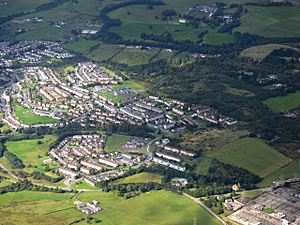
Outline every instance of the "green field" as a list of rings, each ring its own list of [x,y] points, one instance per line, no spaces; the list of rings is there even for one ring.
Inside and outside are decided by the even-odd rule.
[[[286,45],[274,44],[267,44],[265,45],[253,46],[242,51],[240,54],[241,57],[248,57],[258,61],[262,60],[274,50],[276,49],[285,48],[292,48]]]
[[[297,107],[300,106],[300,91],[297,92],[288,94],[289,95],[270,98],[264,101],[264,105],[265,104],[271,109],[274,111],[278,112],[283,111],[283,112],[288,111]]]
[[[294,178],[292,177],[300,176],[300,161],[294,161],[279,169],[265,177],[258,185],[261,187],[268,187],[266,186],[272,185],[272,182],[283,179]]]
[[[185,197],[166,191],[154,191],[126,200],[111,193],[99,192],[81,193],[75,198],[82,201],[88,201],[97,200],[104,210],[90,217],[102,220],[101,224],[108,225],[151,225],[155,224],[166,225],[191,225],[195,219],[203,225],[217,225],[222,224],[213,217],[201,207]],[[81,218],[86,218],[86,215],[75,209],[74,204],[75,199],[71,199],[73,194],[60,194],[45,192],[37,192],[24,191],[15,193],[8,193],[0,196],[0,216],[2,224],[18,225],[20,224],[24,225],[31,224],[51,225],[53,224],[58,225],[69,224]],[[80,225],[87,224],[86,220],[79,223],[75,223]]]
[[[64,48],[68,50],[81,53],[85,53],[89,51],[90,48],[100,43],[99,41],[91,40],[83,40],[79,41],[70,43],[64,45]]]
[[[21,121],[26,124],[30,124],[28,125],[34,124],[53,123],[55,123],[59,121],[60,120],[52,118],[45,116],[40,116],[33,113],[31,109],[26,108],[16,103],[14,105],[14,109],[16,117]]]
[[[100,94],[106,97],[116,103],[121,103],[123,101],[124,97],[125,96],[120,95],[116,96],[111,92],[105,91],[101,91]]]
[[[141,91],[144,90],[144,87],[140,84],[132,80],[125,80],[127,81],[123,81],[121,84],[115,85],[114,85],[111,87],[115,89],[126,88],[130,88],[137,91]]]
[[[84,1],[79,1],[75,5],[72,1],[68,1],[61,5],[52,9],[30,14],[22,17],[18,17],[11,21],[5,24],[5,31],[0,34],[1,38],[13,40],[15,39],[20,40],[34,40],[38,39],[49,40],[65,40],[70,38],[72,30],[81,30],[86,29],[91,20],[94,20],[99,13],[98,11],[98,7],[101,3],[97,0],[88,0]],[[25,19],[31,18],[38,17],[43,19],[43,21],[38,23],[26,22]],[[100,30],[101,24],[97,21],[94,25],[89,25],[89,29]],[[29,31],[21,34],[17,34],[17,29],[25,29]],[[62,21],[66,23],[59,27],[54,26],[58,23]],[[32,1],[36,3],[36,0]]]
[[[43,160],[47,159],[46,154],[48,150],[50,144],[56,140],[56,137],[52,135],[47,135],[43,137],[45,138],[40,139],[28,140],[14,141],[10,141],[6,142],[6,146],[9,152],[13,153],[14,154],[20,159],[21,159],[27,168],[25,169],[27,172],[31,172],[35,170],[38,170],[44,172]],[[38,141],[42,141],[42,144],[38,145]],[[28,166],[31,165],[30,169]]]
[[[12,193],[8,193],[0,196],[0,212],[1,224],[6,224],[17,225],[22,224],[26,225],[33,224],[50,225],[54,224],[57,225],[61,225],[68,224],[72,222],[77,218],[86,217],[74,208],[73,201],[69,198],[71,198],[73,194],[60,194],[45,192],[39,192],[21,191],[23,192]]]
[[[248,13],[247,13],[241,17],[241,26],[233,30],[236,31],[252,33],[268,37],[300,37],[300,31],[299,27],[300,21],[300,7],[247,7]]]
[[[91,185],[82,180],[81,180],[75,184],[70,188],[75,189],[81,189],[96,190],[100,190],[100,187],[95,186],[91,186]]]
[[[93,60],[100,62],[104,60],[108,60],[110,59],[124,49],[118,45],[111,45],[101,44],[98,48],[91,52],[87,54],[87,58],[88,57]]]
[[[204,42],[207,44],[216,45],[229,44],[234,43],[234,36],[228,33],[221,33],[213,32],[209,32],[204,38]]]
[[[191,200],[179,195],[165,191],[155,191],[143,194],[134,198],[125,200],[110,193],[83,193],[78,196],[78,199],[84,201],[98,200],[105,210],[97,215],[97,217],[101,218],[105,225],[112,225],[116,224],[121,225],[139,225],[141,224],[146,225],[150,224],[171,225],[191,225],[195,219],[200,223],[204,225],[218,225],[220,223],[202,208],[191,201]]]
[[[211,155],[213,157],[223,162],[249,170],[249,171],[262,177],[265,177],[280,168],[289,163],[291,160],[280,153],[276,151],[259,139],[244,138],[232,142],[222,147]]]
[[[148,183],[152,182],[157,183],[161,183],[162,177],[161,175],[147,172],[143,172],[141,173],[132,175],[132,176],[127,177],[120,179],[115,182],[117,184],[134,183]]]
[[[104,151],[107,152],[109,152],[120,151],[124,144],[128,141],[129,137],[130,136],[123,135],[119,135],[115,134],[113,135],[108,137],[107,140]]]

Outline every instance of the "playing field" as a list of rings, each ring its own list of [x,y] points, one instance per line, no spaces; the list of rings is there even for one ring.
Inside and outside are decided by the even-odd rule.
[[[241,52],[240,55],[242,57],[247,57],[252,58],[259,61],[263,59],[273,51],[273,50],[283,48],[292,48],[286,45],[274,44],[267,44],[265,45],[254,46],[246,49]]]
[[[291,160],[280,153],[276,151],[259,139],[244,138],[232,142],[224,146],[212,154],[211,156],[223,162],[249,170],[249,171],[262,177],[265,177],[280,168],[289,163]]]
[[[166,191],[155,191],[148,193],[126,200],[111,193],[100,192],[82,193],[75,197],[77,199],[71,199],[73,194],[61,194],[37,192],[24,191],[15,193],[8,193],[0,196],[0,216],[2,224],[7,224],[16,225],[20,224],[24,225],[31,224],[51,225],[53,224],[58,225],[69,224],[83,217],[84,221],[75,224],[87,224],[86,219],[86,215],[75,209],[74,204],[74,200],[88,201],[97,200],[104,210],[90,217],[102,220],[101,224],[108,225],[151,225],[156,224],[165,225],[169,224],[176,225],[189,225],[196,221],[200,224],[211,225],[217,225],[222,224],[213,217],[201,207],[185,197]]]
[[[268,37],[296,37],[300,36],[300,31],[299,27],[300,21],[300,7],[247,7],[248,11],[241,19],[241,23],[240,27],[236,28],[235,31],[245,32],[252,33]]]
[[[274,111],[278,112],[283,111],[283,112],[288,111],[297,107],[300,106],[300,91],[294,93],[292,93],[285,96],[281,96],[272,98],[270,98],[264,101],[264,105],[265,104],[271,109]]]
[[[58,119],[52,118],[45,116],[40,116],[33,113],[31,109],[24,108],[24,107],[16,103],[14,105],[15,114],[17,118],[21,121],[26,124],[37,124],[50,123],[54,123],[59,121]]]
[[[107,140],[105,147],[105,152],[109,152],[120,151],[124,144],[128,141],[129,137],[130,136],[123,135],[119,135],[115,134],[113,135],[108,137]]]
[[[9,152],[13,153],[14,154],[20,159],[21,159],[27,168],[25,169],[27,172],[31,172],[35,170],[38,170],[44,172],[43,160],[49,158],[45,155],[48,150],[50,144],[56,140],[56,137],[52,135],[47,135],[43,137],[45,138],[40,139],[28,140],[14,141],[10,141],[6,142],[6,146]],[[38,140],[39,141],[43,142],[40,144],[38,144]],[[54,165],[50,165],[50,167],[52,166]],[[32,165],[29,167],[27,166]]]
[[[148,183],[152,182],[157,183],[161,183],[162,177],[161,175],[153,173],[146,172],[142,172],[142,173],[132,175],[132,176],[127,177],[120,179],[115,182],[117,184],[134,183]]]

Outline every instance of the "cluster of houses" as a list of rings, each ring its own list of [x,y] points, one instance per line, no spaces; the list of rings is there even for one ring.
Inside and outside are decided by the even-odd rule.
[[[116,152],[106,153],[104,151],[106,136],[98,134],[93,134],[91,135],[75,135],[64,139],[63,141],[59,143],[57,147],[50,149],[49,156],[60,164],[59,172],[67,177],[74,179],[81,177],[88,183],[93,186],[100,182],[106,181],[121,176],[126,172],[128,167],[140,165],[146,158],[144,155],[133,155],[121,152],[116,149]]]
[[[31,41],[21,41],[12,43],[10,42],[0,42],[0,66],[10,67],[16,62],[20,62],[30,64],[36,64],[46,60],[50,58],[63,59],[70,58],[74,56],[74,55],[68,52],[62,48],[60,43],[52,41],[33,40]]]
[[[49,68],[39,67],[32,67],[24,68],[24,78],[16,83],[8,90],[6,95],[10,96],[1,99],[6,102],[8,112],[4,113],[5,121],[15,129],[32,127],[36,125],[24,124],[20,121],[14,115],[12,104],[12,99],[16,98],[18,103],[24,107],[34,111],[35,114],[55,118],[60,121],[56,123],[46,124],[38,124],[38,126],[62,126],[71,122],[77,122],[84,126],[88,124],[95,127],[98,124],[118,124],[126,123],[139,126],[146,125],[154,129],[160,130],[164,132],[178,133],[184,131],[188,126],[199,127],[199,119],[203,119],[211,123],[229,125],[234,125],[237,121],[229,117],[223,116],[213,109],[205,106],[190,106],[183,102],[176,100],[163,98],[155,96],[144,96],[133,90],[129,87],[119,86],[114,86],[122,82],[122,79],[114,75],[112,77],[105,69],[101,68],[96,64],[91,62],[78,63],[71,71],[64,73],[58,73]],[[104,92],[111,92],[113,96],[122,96],[122,102],[117,102]]]
[[[153,162],[160,165],[174,169],[183,172],[187,169],[182,165],[183,159],[184,157],[193,158],[196,156],[196,153],[191,151],[186,150],[181,148],[175,147],[169,144],[169,140],[167,139],[160,142],[156,142],[157,146],[157,152],[156,150],[155,155],[153,158]]]
[[[77,201],[76,204],[77,209],[84,213],[88,215],[92,215],[98,212],[102,211],[102,208],[100,207],[98,202],[94,200],[92,202],[88,202],[84,203],[86,202]]]

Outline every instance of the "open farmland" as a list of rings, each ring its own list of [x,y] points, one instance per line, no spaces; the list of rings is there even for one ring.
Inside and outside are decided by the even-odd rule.
[[[229,44],[234,43],[234,36],[230,34],[226,33],[209,32],[204,38],[204,42],[207,44],[216,45]]]
[[[105,210],[92,216],[94,218],[101,220],[103,224],[108,225],[117,224],[122,225],[159,224],[188,225],[192,224],[195,220],[207,225],[217,225],[222,224],[213,217],[201,207],[185,197],[166,191],[155,191],[143,194],[139,196],[126,200],[111,193],[100,192],[82,193],[75,198],[82,201],[89,201],[96,200],[100,202],[100,206]],[[37,192],[23,191],[15,193],[8,193],[0,196],[0,211],[1,223],[8,224],[32,224],[32,222],[44,225],[56,224],[60,225],[64,224],[68,224],[81,218],[85,219],[78,224],[86,224],[86,215],[75,209],[74,202],[71,198],[73,194],[59,194],[44,192]],[[36,207],[38,203],[39,207]]]
[[[134,183],[148,183],[152,182],[157,183],[161,183],[162,177],[161,175],[147,172],[142,172],[142,173],[131,175],[133,176],[126,177],[116,181],[115,183],[117,184]]]
[[[43,162],[47,157],[46,158],[46,153],[48,150],[50,144],[54,141],[55,141],[56,137],[52,135],[46,135],[48,136],[44,136],[44,138],[40,139],[29,140],[11,141],[6,142],[6,146],[9,152],[13,153],[14,154],[20,159],[24,162],[25,166],[28,167],[30,164],[32,168],[27,168],[25,170],[29,171],[38,169],[36,170],[44,171],[44,166],[42,166]],[[41,144],[38,144],[39,141],[41,141]]]
[[[70,43],[64,45],[64,48],[71,51],[82,53],[87,53],[91,47],[95,46],[95,45],[99,44],[99,42],[94,40],[83,40],[79,41]]]
[[[31,109],[24,108],[24,107],[18,104],[14,104],[14,108],[16,117],[21,121],[26,124],[35,124],[50,123],[54,123],[59,121],[59,120],[45,116],[40,116],[33,113]]]
[[[267,44],[265,45],[253,46],[242,51],[240,54],[241,57],[247,57],[251,58],[255,60],[262,60],[273,51],[273,50],[282,48],[286,49],[287,48],[292,48],[286,45],[274,44]]]
[[[201,207],[197,205],[191,200],[179,195],[166,191],[154,191],[126,200],[125,200],[110,193],[82,193],[77,198],[82,201],[98,200],[103,207],[104,211],[94,216],[99,218],[106,224],[133,225],[163,224],[182,225],[190,225],[196,220],[202,224],[209,225],[217,225],[221,223],[219,222]]]
[[[264,101],[264,105],[265,104],[271,109],[274,111],[278,112],[283,111],[288,111],[297,107],[300,106],[300,91],[293,93],[291,93],[285,96],[281,96],[270,98]]]
[[[300,7],[247,7],[248,13],[242,16],[241,21],[241,25],[234,30],[236,31],[252,33],[268,37],[295,37],[300,36],[299,24],[300,24]]]
[[[264,177],[272,173],[278,169],[289,163],[291,160],[280,153],[276,151],[259,139],[244,138],[232,142],[222,147],[211,155],[213,157],[225,163],[231,164],[231,165],[244,168],[257,175]]]

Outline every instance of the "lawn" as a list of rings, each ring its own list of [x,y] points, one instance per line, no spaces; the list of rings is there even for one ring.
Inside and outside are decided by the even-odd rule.
[[[280,153],[273,149],[262,141],[258,139],[244,138],[232,142],[222,147],[212,154],[211,156],[225,163],[232,164],[230,165],[241,167],[248,170],[253,173],[261,177],[265,177],[273,172],[289,163],[291,160]]]
[[[140,84],[134,81],[130,80],[125,80],[127,81],[123,81],[121,84],[115,85],[114,85],[111,87],[115,89],[126,88],[130,88],[134,90],[139,91],[144,90],[144,87]]]
[[[151,183],[149,182],[157,183],[161,183],[162,177],[161,175],[153,173],[146,172],[142,172],[142,173],[132,175],[132,176],[127,177],[120,179],[115,182],[117,184],[134,183]]]
[[[118,95],[116,96],[112,93],[114,92],[102,91],[101,90],[100,94],[106,97],[116,103],[120,103],[122,102],[124,97],[123,95]]]
[[[72,199],[73,194],[61,194],[46,192],[37,192],[23,191],[15,193],[8,193],[0,196],[0,216],[2,224],[22,225],[33,224],[51,225],[54,224],[58,225],[69,224],[81,218],[86,218],[86,215],[75,209],[74,202],[77,199],[85,202],[94,200],[98,201],[104,210],[101,212],[91,216],[92,217],[102,220],[101,224],[108,225],[141,225],[139,224],[148,225],[158,224],[163,225],[190,225],[196,220],[202,224],[209,225],[217,225],[222,224],[200,206],[195,203],[191,200],[179,195],[166,191],[155,191],[143,194],[134,198],[126,200],[111,193],[101,192],[88,192],[77,194],[76,199]],[[75,224],[87,224],[86,221]]]
[[[191,200],[179,195],[166,191],[155,191],[146,193],[131,199],[126,200],[111,193],[97,192],[99,193],[83,193],[79,194],[78,199],[84,201],[98,200],[105,211],[95,215],[95,217],[100,218],[105,225],[112,225],[116,224],[121,225],[151,225],[155,224],[166,225],[191,225],[195,220],[204,225],[219,225],[220,223],[206,211],[203,208],[196,204]]]
[[[299,105],[300,107],[300,91],[293,93],[291,93],[285,96],[281,96],[270,98],[264,101],[264,105],[265,104],[271,109],[274,111],[278,112],[282,111],[285,112],[298,107]]]
[[[81,189],[96,190],[100,190],[100,187],[95,186],[91,186],[91,185],[82,180],[81,180],[75,184],[70,188],[75,189]]]
[[[56,136],[52,135],[46,135],[41,139],[27,140],[13,141],[9,141],[5,143],[8,150],[10,152],[14,154],[20,159],[22,160],[27,168],[25,169],[28,173],[29,172],[36,170],[40,170],[40,171],[44,172],[43,160],[47,159],[46,153],[48,150],[50,144],[56,140]],[[38,145],[38,141],[42,141],[42,144]],[[28,167],[29,165],[33,166],[29,169]],[[53,167],[55,165],[51,165],[50,167],[52,166]],[[36,167],[38,168],[33,168]]]
[[[268,37],[296,37],[300,36],[300,31],[299,27],[300,21],[300,7],[247,7],[248,13],[247,13],[241,17],[241,25],[237,28],[233,30],[236,31],[252,33]]]
[[[255,60],[261,61],[262,60],[274,50],[276,49],[285,48],[291,48],[290,46],[277,44],[267,44],[265,45],[253,46],[242,51],[240,54],[241,57],[247,57],[251,58]]]
[[[104,151],[107,152],[121,151],[121,149],[126,142],[128,141],[129,137],[130,136],[123,135],[119,135],[115,134],[113,135],[108,137],[107,140]]]
[[[300,176],[300,161],[294,161],[279,169],[265,177],[258,185],[258,186],[262,187],[266,187],[272,185],[272,182],[283,179],[286,179],[295,177]]]
[[[12,106],[14,106],[14,109],[16,117],[21,121],[26,124],[36,124],[51,123],[55,123],[59,121],[60,120],[52,118],[45,116],[40,116],[33,113],[31,109],[26,108],[16,103]]]

